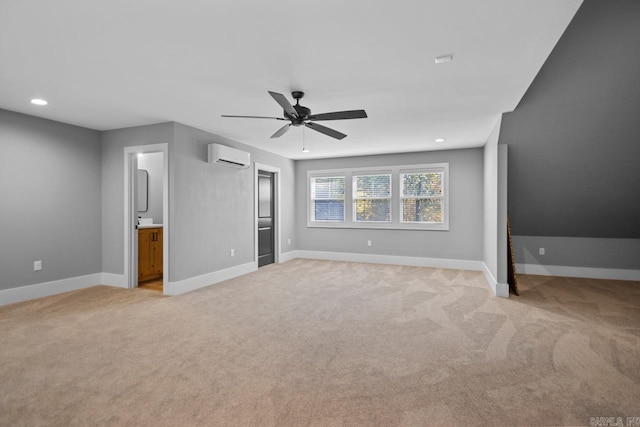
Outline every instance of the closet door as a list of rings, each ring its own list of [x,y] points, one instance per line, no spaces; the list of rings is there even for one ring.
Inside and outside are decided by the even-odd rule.
[[[258,171],[258,210],[257,214],[258,230],[258,266],[260,267],[274,262],[274,222],[274,174],[263,171]]]

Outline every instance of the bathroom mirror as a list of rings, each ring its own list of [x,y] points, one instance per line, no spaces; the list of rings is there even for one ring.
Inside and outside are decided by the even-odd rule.
[[[147,212],[148,208],[148,170],[138,169],[138,212]]]

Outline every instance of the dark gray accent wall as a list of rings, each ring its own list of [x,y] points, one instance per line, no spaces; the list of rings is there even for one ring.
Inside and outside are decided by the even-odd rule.
[[[508,208],[513,234],[524,236],[553,236],[607,238],[640,238],[640,98],[640,2],[636,0],[619,0],[613,1],[585,0],[515,111],[504,115],[500,135],[500,143],[509,145]]]
[[[297,249],[304,250],[415,257],[452,259],[461,260],[483,260],[483,149],[467,149],[446,151],[410,153],[300,161],[296,161],[296,223]],[[450,195],[449,204],[449,231],[311,228],[307,227],[307,171],[323,169],[394,166],[408,164],[442,163],[449,162]],[[373,240],[373,247],[367,247],[367,240]]]
[[[62,123],[0,109],[0,290],[97,273],[101,273],[101,157],[99,132]],[[33,263],[37,260],[42,260],[42,271],[34,271]]]
[[[513,236],[513,246],[515,257],[518,263],[530,265],[563,266],[574,266],[596,268],[633,270],[640,270],[640,239],[612,239],[577,237],[522,236]],[[539,254],[539,247],[545,247],[545,255]]]

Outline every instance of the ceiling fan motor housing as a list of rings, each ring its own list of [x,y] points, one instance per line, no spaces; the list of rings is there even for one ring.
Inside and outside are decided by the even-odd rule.
[[[305,93],[301,91],[293,91],[292,96],[296,101],[296,105],[293,105],[293,107],[296,111],[298,115],[298,118],[292,118],[287,116],[285,111],[285,117],[290,118],[293,126],[300,126],[304,124],[305,120],[307,120],[311,113],[310,109],[300,105],[299,104],[300,99],[302,99]]]
[[[291,118],[292,124],[295,126],[299,126],[304,124],[305,120],[307,120],[311,113],[311,110],[308,108],[297,104],[293,106],[297,113],[298,113],[298,117],[296,118]],[[285,111],[285,117],[287,116]]]

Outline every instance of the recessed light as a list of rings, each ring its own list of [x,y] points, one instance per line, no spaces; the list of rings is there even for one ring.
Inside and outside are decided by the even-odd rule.
[[[30,102],[35,105],[43,106],[48,104],[47,100],[36,98],[33,99],[32,98]]]
[[[451,62],[453,59],[453,55],[451,54],[447,55],[444,55],[436,57],[435,58],[435,63],[438,64],[449,62]]]
[[[305,148],[303,148],[302,152],[305,153],[309,153],[310,151],[309,149]]]
[[[434,140],[436,141],[434,142],[440,143],[445,141],[445,139],[443,138],[438,138]]]

